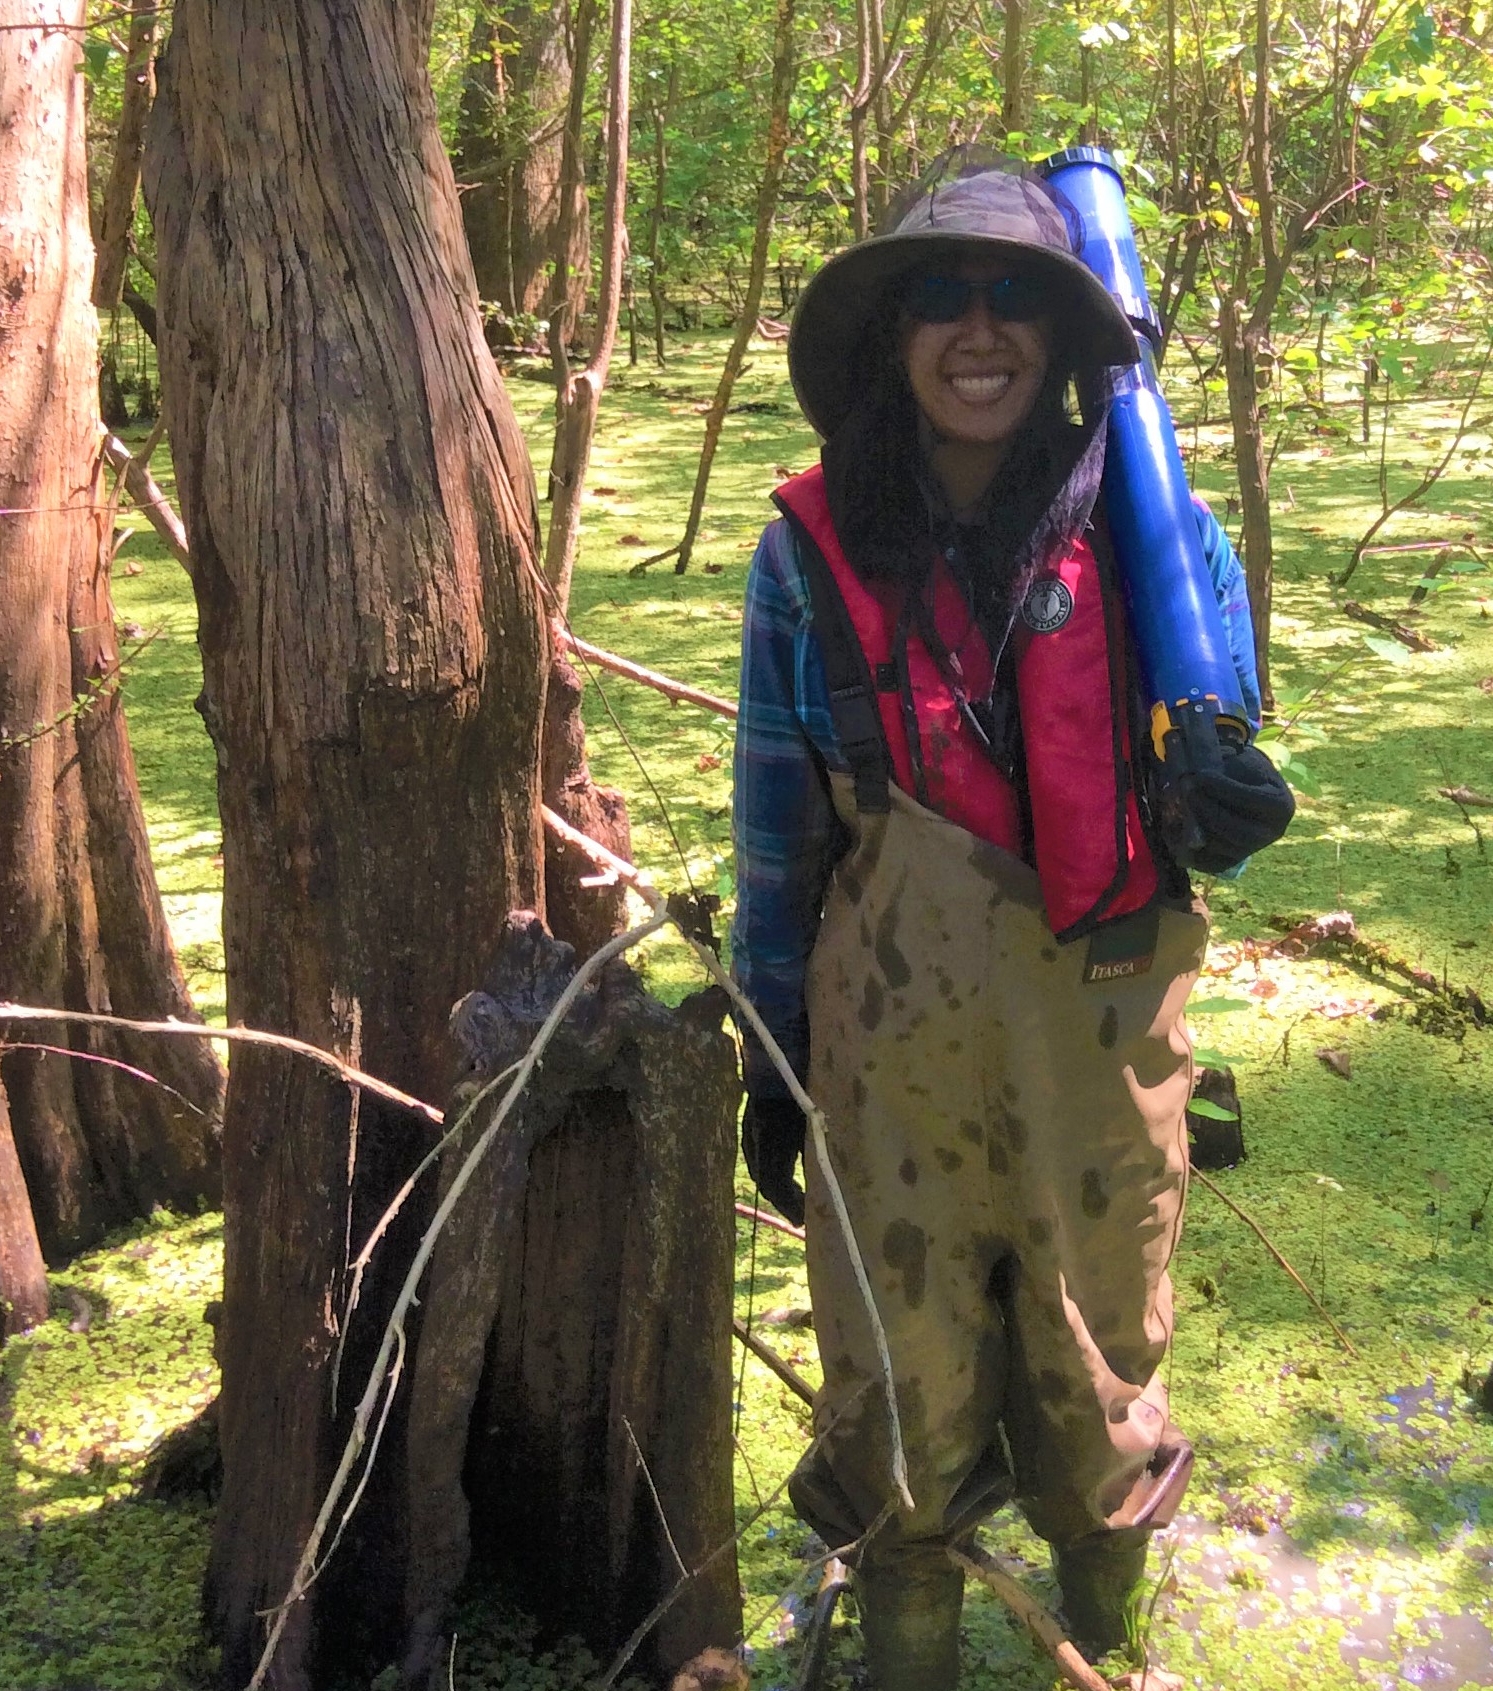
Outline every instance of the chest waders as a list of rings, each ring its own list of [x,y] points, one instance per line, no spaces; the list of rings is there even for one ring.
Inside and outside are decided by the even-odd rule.
[[[869,734],[827,639],[825,665],[854,775],[831,777],[835,805],[853,840],[832,876],[806,986],[811,1043],[809,1090],[827,1116],[829,1147],[887,1334],[905,1436],[913,1510],[896,1505],[876,1345],[814,1156],[806,1158],[809,1276],[825,1382],[814,1411],[818,1442],[789,1483],[796,1509],[834,1547],[863,1537],[856,1578],[867,1655],[876,1691],[951,1691],[957,1682],[962,1575],[944,1552],[1010,1498],[1053,1548],[1069,1620],[1078,1636],[1112,1647],[1125,1597],[1142,1575],[1148,1533],[1172,1518],[1190,1469],[1190,1449],[1169,1422],[1161,1366],[1173,1329],[1168,1265],[1180,1233],[1187,1169],[1185,1115],[1193,1067],[1183,1010],[1203,957],[1208,922],[1200,907],[1162,900],[1080,942],[1060,946],[1050,930],[1035,869],[921,804],[877,773]],[[817,625],[824,631],[823,561],[809,559]]]

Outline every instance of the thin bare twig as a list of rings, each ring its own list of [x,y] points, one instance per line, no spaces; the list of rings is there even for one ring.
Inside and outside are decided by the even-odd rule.
[[[182,1093],[155,1075],[128,1063],[96,1052],[85,1051],[38,1042],[11,1041],[0,1038],[0,1055],[9,1050],[29,1050],[107,1066],[159,1087],[177,1099],[196,1115],[203,1116],[204,1112]]]
[[[733,1317],[733,1333],[740,1343],[755,1356],[807,1405],[812,1409],[815,1399],[814,1391],[792,1366],[754,1333],[738,1317]]]
[[[801,1242],[805,1240],[805,1230],[781,1218],[761,1209],[738,1201],[735,1205],[735,1213],[739,1215],[775,1229]]]
[[[629,1418],[624,1415],[621,1419],[654,1505],[659,1521],[680,1578],[688,1579],[688,1572],[677,1546],[648,1464],[634,1432]]]
[[[403,1323],[436,1243],[477,1168],[500,1131],[550,1043],[587,984],[608,962],[666,924],[667,913],[656,913],[645,922],[608,942],[580,967],[565,988],[514,1071],[502,1101],[459,1168],[419,1244],[387,1322],[384,1335],[340,1461],[296,1567],[289,1590],[274,1612],[270,1632],[247,1691],[262,1691],[291,1610],[304,1596],[316,1576],[321,1543],[362,1451],[389,1374],[394,1351],[403,1346]],[[462,1123],[469,1121],[480,1104],[503,1082],[499,1076],[481,1088],[462,1111]]]
[[[649,1633],[675,1604],[691,1583],[699,1578],[725,1553],[740,1544],[746,1535],[777,1501],[789,1483],[792,1474],[786,1475],[733,1534],[710,1550],[692,1572],[681,1578],[638,1625],[615,1656],[602,1676],[588,1687],[586,1691],[610,1691]],[[832,1421],[810,1444],[805,1454],[805,1460],[812,1456],[832,1433],[840,1418],[852,1409],[870,1385],[869,1380],[845,1403]],[[884,1522],[893,1506],[890,1502],[873,1524],[873,1531]]]
[[[343,1309],[332,1373],[331,1400],[334,1415],[337,1407],[342,1362],[351,1321],[359,1303],[362,1281],[374,1250],[425,1173],[440,1159],[463,1129],[466,1118],[463,1114],[429,1150],[399,1188],[370,1232],[359,1254],[348,1265],[353,1279]],[[493,1078],[493,1085],[511,1077],[516,1067],[514,1063]]]
[[[0,1022],[52,1022],[118,1028],[140,1033],[200,1039],[281,1049],[301,1055],[338,1075],[344,1082],[424,1116],[438,1126],[445,1122],[442,1112],[430,1104],[344,1063],[327,1050],[293,1037],[245,1027],[219,1028],[178,1021],[147,1021],[102,1014],[53,1009],[0,1001]]]
[[[1342,607],[1343,613],[1352,619],[1386,633],[1410,650],[1420,652],[1436,652],[1438,648],[1434,640],[1419,631],[1354,601],[1346,601]]]
[[[556,625],[556,638],[562,645],[601,668],[653,688],[674,702],[692,703],[723,717],[734,720],[738,714],[738,705],[654,671],[579,639],[568,628]]]
[[[1483,382],[1493,356],[1493,338],[1489,339],[1476,370],[1473,384],[1462,410],[1450,444],[1440,459],[1423,473],[1421,479],[1410,491],[1392,502],[1388,500],[1386,491],[1381,487],[1382,510],[1356,545],[1348,563],[1341,573],[1331,579],[1338,588],[1346,586],[1376,535],[1399,513],[1416,505],[1442,477],[1468,433],[1470,413],[1481,394]],[[1386,429],[1388,400],[1386,398]]]
[[[805,1116],[810,1139],[865,1308],[877,1350],[889,1424],[892,1478],[904,1506],[910,1511],[916,1507],[909,1488],[904,1441],[887,1337],[836,1171],[830,1159],[823,1113],[809,1096],[765,1022],[707,945],[682,929],[678,929],[713,980],[725,990],[738,1014],[751,1028]],[[632,885],[656,912],[666,911],[665,901],[648,876],[544,807],[543,820],[556,834]]]
[[[1190,1178],[1197,1180],[1253,1231],[1280,1266],[1297,1285],[1329,1326],[1348,1354],[1356,1360],[1361,1360],[1359,1352],[1317,1296],[1270,1238],[1261,1225],[1223,1191],[1220,1186],[1193,1165],[1190,1170]]]
[[[1051,1656],[1065,1680],[1079,1691],[1110,1691],[1107,1683],[1088,1663],[1053,1615],[1012,1575],[993,1557],[979,1546],[971,1545],[966,1552],[950,1547],[947,1554],[955,1564],[981,1580],[1025,1625],[1033,1637]]]
[[[124,485],[135,505],[147,519],[190,577],[194,568],[183,523],[150,472],[148,451],[137,457],[113,433],[105,433],[102,444],[103,456],[121,475]]]

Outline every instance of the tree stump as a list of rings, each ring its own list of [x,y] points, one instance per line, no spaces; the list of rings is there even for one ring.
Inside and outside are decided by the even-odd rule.
[[[1202,1068],[1198,1072],[1192,1096],[1233,1113],[1228,1120],[1207,1116],[1189,1108],[1186,1118],[1190,1144],[1190,1159],[1195,1167],[1205,1170],[1232,1168],[1247,1157],[1242,1128],[1242,1111],[1233,1069]]]
[[[648,996],[627,964],[616,962],[580,1000],[451,1218],[431,1263],[409,1408],[410,1563],[405,1683],[420,1686],[445,1660],[440,1636],[469,1561],[492,1571],[549,1625],[578,1632],[609,1654],[688,1570],[694,1575],[643,1648],[642,1663],[666,1674],[706,1645],[733,1643],[742,1625],[733,1539],[730,1328],[733,1266],[732,1173],[739,1087],[733,1044],[721,1028],[725,997],[712,987],[671,1010]],[[574,971],[573,953],[529,913],[514,914],[488,987],[458,1004],[451,1025],[467,1066],[448,1113],[452,1121],[476,1088],[520,1057]],[[481,1106],[462,1136],[468,1146],[490,1119],[501,1093]]]

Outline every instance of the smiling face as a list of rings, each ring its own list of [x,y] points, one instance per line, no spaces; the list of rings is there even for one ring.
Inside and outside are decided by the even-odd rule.
[[[901,340],[903,362],[912,392],[935,437],[933,463],[957,508],[979,495],[999,465],[1012,438],[1030,416],[1048,372],[1049,320],[1013,321],[994,315],[983,291],[974,290],[961,316],[950,322],[921,322],[905,312]],[[971,257],[949,266],[946,273],[966,282],[995,282],[1013,271],[998,259]]]

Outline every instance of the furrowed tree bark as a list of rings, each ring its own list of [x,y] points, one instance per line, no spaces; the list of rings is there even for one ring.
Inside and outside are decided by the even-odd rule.
[[[501,5],[479,0],[474,16],[455,152],[456,169],[463,186],[461,209],[481,299],[497,303],[506,314],[540,314],[545,306],[562,204],[561,167],[564,120],[570,94],[572,61],[567,0]],[[566,267],[574,282],[569,304],[576,317],[584,309],[589,230],[582,190],[581,204],[572,206]]]
[[[111,310],[120,303],[134,217],[146,123],[154,93],[153,57],[160,9],[158,0],[132,0],[120,121],[109,177],[104,191],[98,223],[97,248],[92,298],[99,310]]]
[[[688,519],[675,564],[675,574],[687,572],[701,527],[711,471],[736,379],[740,373],[758,319],[774,216],[785,170],[789,133],[789,109],[797,71],[794,35],[796,0],[776,0],[771,94],[763,174],[759,185],[752,253],[740,318],[707,418]]]
[[[1026,78],[1026,0],[1004,0],[1004,17],[1002,63],[1002,126],[1008,140],[1015,134],[1025,135],[1028,127],[1027,105],[1025,96]]]
[[[667,129],[677,97],[679,77],[679,60],[670,63],[667,85],[663,101],[652,105],[654,182],[650,208],[648,243],[648,280],[656,361],[661,369],[666,365],[664,317],[666,304],[661,255],[661,237],[667,210],[667,174],[668,162]]]
[[[601,284],[592,348],[586,368],[578,372],[570,369],[566,342],[575,320],[566,308],[558,313],[559,333],[552,329],[552,352],[557,372],[556,426],[550,471],[551,511],[544,563],[545,575],[553,590],[555,607],[562,617],[567,610],[580,533],[581,504],[600,404],[616,343],[626,245],[626,197],[630,132],[631,46],[632,17],[631,0],[613,0],[608,62],[607,171]],[[581,113],[579,102],[572,101],[572,118],[578,127]],[[567,148],[573,142],[579,159],[579,137],[567,137]]]
[[[49,1297],[44,1263],[27,1190],[14,1143],[5,1086],[0,1081],[0,1339],[25,1331],[47,1317]]]
[[[82,92],[75,47],[84,12],[73,0],[49,0],[39,7],[0,0],[0,305],[0,354],[5,402],[0,411],[0,724],[0,998],[70,1009],[153,1016],[194,1016],[174,955],[150,863],[120,698],[121,669],[108,590],[108,515],[100,473],[95,320],[89,299],[93,257],[88,233]],[[186,1101],[104,1066],[39,1052],[10,1051],[3,1064],[13,1134],[43,1249],[55,1261],[158,1204],[189,1207],[218,1192],[215,1124],[223,1079],[215,1059],[202,1053],[160,1065]],[[85,1032],[67,1038],[80,1053],[110,1052],[154,1072],[154,1055],[113,1035]]]
[[[158,237],[161,372],[198,605],[205,720],[216,749],[224,847],[224,925],[229,1019],[311,1040],[420,1097],[442,1096],[450,1069],[444,1025],[451,1004],[482,975],[509,908],[540,900],[539,727],[548,649],[537,588],[537,511],[526,452],[483,336],[475,284],[426,68],[433,0],[392,7],[386,0],[179,0],[147,143],[144,182]],[[382,1242],[345,1341],[342,1397],[333,1411],[331,1372],[349,1259],[431,1140],[424,1118],[371,1099],[353,1109],[341,1084],[258,1046],[235,1054],[224,1121],[225,1285],[221,1328],[224,1479],[207,1579],[207,1612],[222,1644],[223,1683],[246,1684],[340,1451],[389,1304],[431,1205],[419,1191]],[[268,1683],[292,1691],[378,1670],[399,1648],[411,1554],[401,1398],[368,1492],[329,1569],[293,1613]]]
[[[557,618],[565,618],[580,539],[583,494],[600,406],[616,344],[627,235],[625,216],[629,156],[632,16],[631,0],[612,0],[607,82],[606,185],[601,283],[591,354],[584,370],[571,369],[567,345],[573,315],[563,304],[552,321],[551,350],[557,376],[556,423],[550,470],[551,507],[544,568]],[[551,670],[544,725],[543,788],[544,801],[573,826],[630,859],[630,825],[622,794],[593,784],[586,759],[579,676],[561,656]],[[620,886],[585,886],[593,878],[591,867],[546,839],[546,897],[552,930],[585,957],[625,926],[625,889]],[[567,174],[579,168],[579,134],[567,132]],[[579,130],[583,107],[578,84],[571,102],[571,123]],[[578,34],[578,42],[589,37],[589,23]]]

